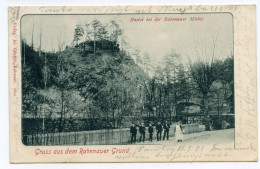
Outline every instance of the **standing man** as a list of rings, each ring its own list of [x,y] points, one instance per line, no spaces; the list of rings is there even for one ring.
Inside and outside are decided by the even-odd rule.
[[[145,129],[146,131],[144,124],[145,123],[141,123],[141,126],[139,127],[140,137],[139,141],[140,143],[142,138],[144,143],[145,138]]]
[[[157,135],[157,141],[160,141],[161,140],[162,126],[159,121],[156,127]]]
[[[152,143],[153,133],[153,127],[151,122],[149,125],[148,131],[149,133],[149,141],[151,141]]]
[[[165,136],[167,135],[167,140],[169,140],[169,130],[170,126],[167,121],[166,121],[164,125],[164,131],[163,140],[165,140]]]
[[[135,143],[136,141],[137,128],[136,127],[134,123],[132,123],[132,126],[130,128],[131,140],[131,144]]]
[[[210,131],[210,121],[211,121],[209,116],[206,116],[204,120],[205,121],[206,131]]]

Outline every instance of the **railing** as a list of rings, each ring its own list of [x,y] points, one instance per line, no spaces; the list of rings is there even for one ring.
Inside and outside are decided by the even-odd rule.
[[[123,129],[112,129],[98,130],[90,131],[70,132],[56,133],[52,133],[33,135],[29,135],[24,138],[24,144],[27,145],[114,145],[120,145],[129,144],[130,142],[130,131],[127,127]],[[195,133],[205,130],[205,128],[206,127],[202,128],[197,124],[185,124],[187,125],[183,125],[185,132],[184,134]],[[169,130],[169,135],[170,137],[174,137],[174,131],[175,125],[171,125],[170,132]],[[154,132],[153,137],[155,140],[156,136],[156,132],[154,128]],[[148,140],[148,132],[146,128],[146,140]],[[138,140],[140,136],[139,131],[137,134],[137,140]],[[162,138],[163,136],[163,131],[162,133]]]

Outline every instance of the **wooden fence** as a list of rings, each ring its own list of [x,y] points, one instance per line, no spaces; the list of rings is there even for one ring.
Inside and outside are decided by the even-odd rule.
[[[25,136],[24,140],[24,144],[27,145],[120,145],[129,144],[130,142],[130,130],[127,128],[123,129],[108,129],[102,130],[86,131],[74,132],[52,133]],[[200,132],[205,130],[205,127],[201,127],[200,125],[196,124],[184,124],[183,127],[185,131],[184,135],[185,134],[195,133]],[[175,125],[171,125],[170,131],[169,134],[170,137],[174,137],[174,131]],[[146,129],[146,140],[148,140],[148,129]],[[153,137],[155,140],[156,136],[156,132],[154,127],[154,132]],[[137,134],[137,140],[138,140],[140,136],[139,131]],[[162,133],[162,138],[163,136],[163,131]]]

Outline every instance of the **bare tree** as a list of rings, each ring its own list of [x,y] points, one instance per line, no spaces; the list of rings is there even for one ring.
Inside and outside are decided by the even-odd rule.
[[[33,25],[32,30],[32,36],[31,40],[32,42],[31,41],[32,47],[32,51],[34,48],[34,16],[33,18],[33,22],[32,27]]]
[[[96,41],[98,36],[99,30],[101,26],[101,24],[99,20],[95,19],[92,21],[92,26],[94,30],[93,34],[94,38],[93,41],[94,39],[94,57],[96,54]]]
[[[62,53],[64,49],[65,43],[62,37],[62,35],[61,35],[59,36],[58,37],[58,60],[59,62],[57,67],[58,69],[58,75],[57,80],[59,91],[60,89],[61,103],[60,117],[59,124],[59,132],[62,132],[64,127],[65,121],[65,110],[64,106],[65,100],[65,87],[66,75],[64,71],[65,59]]]
[[[39,46],[39,57],[41,57],[42,47],[42,17],[41,19],[40,32],[40,36],[39,43],[40,41]]]
[[[202,109],[206,117],[208,114],[208,94],[210,90],[210,88],[212,84],[216,79],[216,73],[214,67],[214,63],[216,59],[216,48],[218,37],[218,35],[212,37],[212,42],[209,47],[205,45],[200,47],[200,50],[198,47],[198,43],[194,43],[195,47],[197,60],[196,61],[192,63],[192,62],[189,58],[190,64],[190,72],[194,80],[198,86],[198,88],[202,95],[202,105],[203,105]]]

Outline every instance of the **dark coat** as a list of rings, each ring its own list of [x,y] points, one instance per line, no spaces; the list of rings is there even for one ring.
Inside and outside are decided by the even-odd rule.
[[[140,126],[139,128],[139,132],[142,134],[144,134],[146,129],[145,130],[145,126]]]
[[[159,132],[163,131],[162,130],[162,125],[160,124],[156,126],[156,130]]]
[[[164,124],[164,130],[169,131],[170,125],[168,124]]]
[[[130,133],[132,134],[136,134],[137,133],[137,129],[135,125],[134,128],[132,125],[130,128]]]
[[[151,135],[153,132],[153,126],[149,126],[148,131]]]

